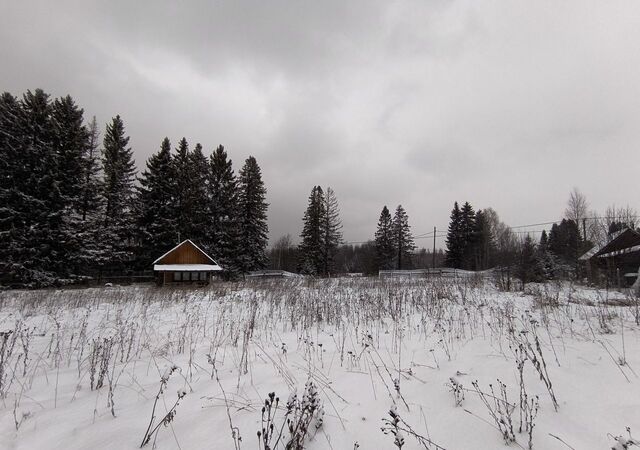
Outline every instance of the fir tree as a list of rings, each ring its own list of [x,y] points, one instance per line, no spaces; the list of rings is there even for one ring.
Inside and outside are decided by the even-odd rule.
[[[28,232],[32,217],[32,208],[41,206],[34,194],[25,189],[29,186],[25,182],[29,176],[30,156],[22,128],[24,121],[22,105],[17,98],[6,92],[0,96],[0,269],[1,279],[7,282],[20,281],[26,276],[25,257],[29,251]]]
[[[548,247],[550,252],[560,259],[563,262],[570,265],[576,264],[579,250],[581,244],[580,233],[577,224],[572,220],[563,219],[560,224],[553,224],[549,237]]]
[[[201,144],[197,143],[193,151],[189,154],[190,176],[190,206],[191,208],[187,231],[189,238],[202,245],[206,240],[209,217],[208,207],[209,207],[208,189],[207,185],[209,181],[209,167],[207,159],[203,153]]]
[[[267,264],[266,249],[268,238],[267,211],[268,207],[266,200],[266,189],[262,180],[261,170],[254,156],[249,156],[239,174],[238,222],[239,226],[238,257],[238,270],[243,274],[253,270],[263,269]]]
[[[301,235],[301,242],[299,246],[299,270],[304,273],[314,275],[321,275],[323,267],[323,253],[322,255],[323,244],[322,223],[326,214],[324,198],[324,192],[320,186],[314,186],[311,191],[308,202],[308,205],[303,217],[303,229]]]
[[[83,123],[83,110],[78,107],[70,96],[53,101],[52,108],[52,146],[56,159],[56,183],[60,190],[63,212],[60,228],[50,231],[55,239],[52,244],[58,254],[65,255],[60,267],[56,269],[58,274],[67,276],[72,274],[77,275],[86,268],[86,259],[84,255],[87,236],[82,222],[84,169],[85,165],[85,155],[88,149],[90,135]]]
[[[239,237],[238,206],[238,184],[232,166],[232,162],[228,157],[224,148],[221,144],[210,157],[209,168],[208,197],[209,204],[208,211],[209,217],[207,233],[204,245],[217,261],[227,271],[234,274],[238,269]]]
[[[172,164],[171,145],[169,139],[165,137],[158,152],[147,159],[146,170],[142,173],[137,190],[137,206],[136,219],[140,242],[139,261],[141,267],[146,267],[158,256],[162,254],[172,247],[177,238],[176,227],[176,221],[172,188]]]
[[[14,261],[18,263],[18,278],[27,283],[38,286],[55,283],[64,260],[64,251],[59,242],[64,210],[64,202],[58,183],[57,157],[52,145],[53,133],[49,95],[38,89],[34,92],[28,91],[23,97],[21,104],[22,113],[20,127],[24,167],[18,173],[16,179],[17,191],[20,198],[19,217],[22,226],[21,241],[15,242],[17,253]]]
[[[83,122],[83,110],[77,106],[70,96],[54,100],[52,107],[53,146],[57,159],[58,183],[65,205],[75,212],[82,211],[82,188],[84,180],[84,172],[85,154],[89,144],[89,133]]]
[[[395,252],[392,224],[392,217],[386,205],[385,205],[381,212],[375,236],[376,259],[379,270],[388,270],[393,269],[394,264]]]
[[[474,252],[477,235],[475,234],[476,230],[476,221],[475,212],[469,202],[465,202],[462,207],[460,213],[461,217],[460,222],[460,234],[462,251],[462,256],[461,267],[472,270],[474,261]]]
[[[322,249],[323,267],[322,274],[327,276],[335,270],[335,257],[337,249],[342,240],[342,232],[341,234],[342,225],[339,216],[339,209],[337,199],[332,188],[328,187],[325,193],[324,200],[324,216],[321,224],[322,238]]]
[[[408,217],[402,205],[398,205],[393,218],[392,227],[392,233],[394,246],[395,250],[396,264],[397,269],[401,270],[411,268],[412,260],[412,255],[415,249],[413,238],[410,231],[410,227],[408,221]]]
[[[462,234],[462,221],[461,212],[457,202],[455,202],[454,207],[451,213],[446,240],[446,244],[447,248],[446,253],[446,266],[454,268],[461,268],[464,248],[464,242]]]
[[[103,157],[102,161],[104,177],[103,184],[103,193],[105,206],[104,227],[104,233],[105,241],[108,245],[109,258],[113,263],[126,261],[131,258],[131,240],[134,234],[132,212],[133,186],[136,170],[131,148],[128,147],[129,137],[125,135],[124,125],[120,116],[116,116],[107,126],[103,143]]]
[[[178,240],[190,239],[192,206],[191,189],[192,191],[190,155],[187,139],[183,137],[179,143],[172,161],[172,171],[173,195],[175,200],[176,224],[177,231],[180,237]]]
[[[101,170],[99,158],[99,131],[97,121],[94,115],[88,127],[88,140],[86,149],[83,158],[83,162],[81,171],[82,175],[82,181],[80,189],[82,203],[80,209],[83,221],[87,219],[89,215],[98,211],[101,205],[100,196],[101,187],[100,174]]]
[[[496,248],[495,241],[492,231],[485,214],[482,210],[478,210],[475,216],[475,225],[473,233],[473,251],[474,257],[473,264],[471,268],[475,270],[485,270],[489,268],[492,262],[492,258]]]

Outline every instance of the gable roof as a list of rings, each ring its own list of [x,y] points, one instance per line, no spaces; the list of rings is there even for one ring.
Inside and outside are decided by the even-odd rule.
[[[624,229],[612,234],[608,240],[602,244],[595,246],[580,257],[579,260],[584,261],[588,260],[594,257],[607,257],[622,253],[637,251],[637,248],[640,243],[640,233],[631,228],[626,228]]]
[[[183,245],[190,244],[194,247],[214,265],[217,265],[216,261],[189,239],[186,239],[177,245],[155,260],[153,263],[155,265],[165,257],[178,249]]]

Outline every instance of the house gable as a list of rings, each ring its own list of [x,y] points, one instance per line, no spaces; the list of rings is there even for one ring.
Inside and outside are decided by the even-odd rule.
[[[190,240],[185,240],[153,262],[153,265],[173,265],[182,264],[191,265],[195,264],[216,265],[218,264],[208,255]]]

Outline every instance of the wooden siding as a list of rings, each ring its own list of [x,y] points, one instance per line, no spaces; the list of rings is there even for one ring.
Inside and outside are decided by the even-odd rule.
[[[163,257],[161,260],[157,261],[157,264],[212,264],[210,259],[191,243],[187,241],[182,245]]]

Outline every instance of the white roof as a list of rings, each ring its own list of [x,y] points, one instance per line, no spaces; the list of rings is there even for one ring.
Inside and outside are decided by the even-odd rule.
[[[215,265],[217,265],[216,261],[211,258],[208,254],[198,247],[195,243],[188,239],[186,239],[177,245],[155,260],[153,264],[155,265],[157,262],[161,260],[170,253],[179,247],[188,242],[191,244],[204,255]]]
[[[184,271],[188,272],[195,271],[221,271],[222,269],[219,265],[215,264],[211,265],[212,264],[155,264],[154,267],[154,271],[177,271],[181,272]]]

